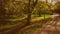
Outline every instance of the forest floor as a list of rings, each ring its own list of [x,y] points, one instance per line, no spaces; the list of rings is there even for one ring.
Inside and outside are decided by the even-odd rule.
[[[11,28],[18,25],[22,24],[23,23],[18,23],[14,25],[12,24],[14,24],[13,22],[10,26],[9,24],[0,26],[0,31],[2,29]],[[35,23],[37,21],[43,20],[44,19],[44,15],[40,16],[42,17],[37,17],[33,18],[35,17],[31,18],[31,23],[29,24]],[[24,19],[28,17],[26,15],[25,17],[16,19],[9,19],[9,21],[15,21],[22,22],[26,22],[23,20],[26,20]],[[48,18],[52,17],[50,16],[52,15],[45,15],[45,19]],[[2,28],[2,26],[3,26],[3,27]]]
[[[5,33],[1,32],[0,33],[4,34],[18,34],[16,33],[23,34],[33,34],[33,32],[34,32],[42,27],[42,23],[43,25],[49,20],[51,19],[48,19],[52,16],[49,17],[48,15],[47,17],[45,17],[47,19],[44,20],[44,17],[38,17],[35,18],[30,21],[34,24],[32,24],[21,29],[20,28],[22,27],[19,26],[20,24],[18,26],[14,27],[11,29],[7,31],[5,31],[3,32]],[[7,32],[8,32],[9,33],[7,33]]]
[[[44,25],[43,25],[42,29],[35,30],[37,31],[33,34],[60,34],[60,16],[58,16],[50,20]]]
[[[34,24],[35,26],[32,25],[31,27],[28,27],[28,28],[24,28],[22,30],[19,31],[19,34],[60,34],[60,16],[57,15],[52,15],[52,18],[51,19],[48,19],[46,21],[44,20],[44,22],[38,23],[37,24]],[[44,23],[41,27],[41,23]],[[44,22],[46,22],[45,24]],[[55,17],[54,17],[55,16]]]

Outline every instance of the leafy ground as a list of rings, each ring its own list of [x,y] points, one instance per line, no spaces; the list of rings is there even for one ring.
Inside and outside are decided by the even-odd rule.
[[[44,20],[43,14],[42,17],[37,17],[34,19],[32,19],[32,24],[34,21],[34,24],[27,26],[20,30],[19,33],[20,34],[33,34],[33,32],[34,32],[43,26],[51,17],[51,15],[45,15],[46,17],[45,18],[47,19]],[[21,33],[21,32],[22,32],[23,33]]]
[[[14,26],[19,25],[23,23],[17,23],[17,24],[13,25],[14,23],[11,24],[11,25],[10,24],[4,25],[4,26],[2,25],[2,26],[0,26],[0,29],[3,29],[4,28],[5,29],[5,28],[10,28]],[[44,19],[44,15],[41,16],[41,17],[35,17],[35,18],[32,18],[31,22],[33,23],[33,22],[38,21]],[[14,22],[14,21],[17,21],[20,22],[21,21],[22,22],[22,20],[24,20],[26,17],[23,17],[23,18],[9,19],[9,21],[13,21]],[[50,15],[45,15],[45,18],[49,18],[52,17]],[[3,26],[3,27],[2,27]]]
[[[42,17],[36,17],[36,18],[34,18],[31,20],[31,23],[35,23],[25,27],[20,30],[20,25],[21,25],[21,23],[18,23],[14,25],[4,26],[3,27],[0,27],[1,34],[3,32],[3,34],[5,34],[6,33],[6,34],[9,34],[10,33],[13,34],[11,33],[13,30],[15,32],[19,31],[20,34],[22,31],[25,31],[25,32],[28,31],[28,33],[27,34],[30,33],[30,34],[33,33],[35,30],[37,30],[38,28],[41,28],[43,24],[46,24],[44,23],[45,21],[44,20],[43,14]],[[47,19],[51,17],[50,15],[45,15],[46,17],[45,17]],[[42,21],[40,22],[40,21]],[[24,24],[22,26],[23,26]],[[25,18],[25,17],[24,18]],[[47,21],[47,20],[46,20]],[[24,22],[23,23],[24,23]],[[27,30],[26,29],[27,29]],[[3,31],[2,31],[3,30]],[[26,31],[25,31],[26,30]],[[7,33],[8,32],[8,33]],[[24,33],[24,32],[23,33]]]
[[[41,30],[39,29],[40,30],[35,30],[37,31],[33,34],[60,34],[60,16],[54,18],[53,19],[48,21],[42,28]]]
[[[19,31],[19,34],[32,34],[37,30],[42,28],[42,26],[50,19],[47,20],[46,18],[45,21],[43,19],[40,23],[39,20],[37,23],[27,26]],[[22,32],[24,33],[21,33]]]

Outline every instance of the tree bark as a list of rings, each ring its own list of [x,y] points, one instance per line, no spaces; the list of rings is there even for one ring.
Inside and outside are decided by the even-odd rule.
[[[35,0],[37,1],[33,2],[33,5],[31,5],[31,0],[29,0],[28,7],[28,13],[27,20],[27,24],[28,26],[31,22],[31,16],[32,12],[34,9],[34,8],[36,5],[38,1],[39,0]]]

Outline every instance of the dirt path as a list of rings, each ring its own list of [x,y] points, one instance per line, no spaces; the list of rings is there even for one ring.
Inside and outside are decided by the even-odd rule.
[[[53,19],[48,21],[42,28],[41,30],[37,30],[36,33],[33,34],[60,34],[60,17],[57,17],[53,18]]]

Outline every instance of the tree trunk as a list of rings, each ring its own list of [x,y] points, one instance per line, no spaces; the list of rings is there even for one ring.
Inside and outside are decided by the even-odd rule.
[[[41,12],[39,10],[38,15],[40,18],[41,16]]]
[[[27,20],[27,24],[25,25],[29,25],[31,22],[31,16],[30,5],[31,0],[29,0],[28,7],[28,11]]]
[[[34,8],[36,5],[38,1],[39,0],[36,0],[31,6],[31,0],[29,0],[28,7],[28,13],[27,20],[27,24],[28,26],[31,22],[31,14],[34,9]]]

